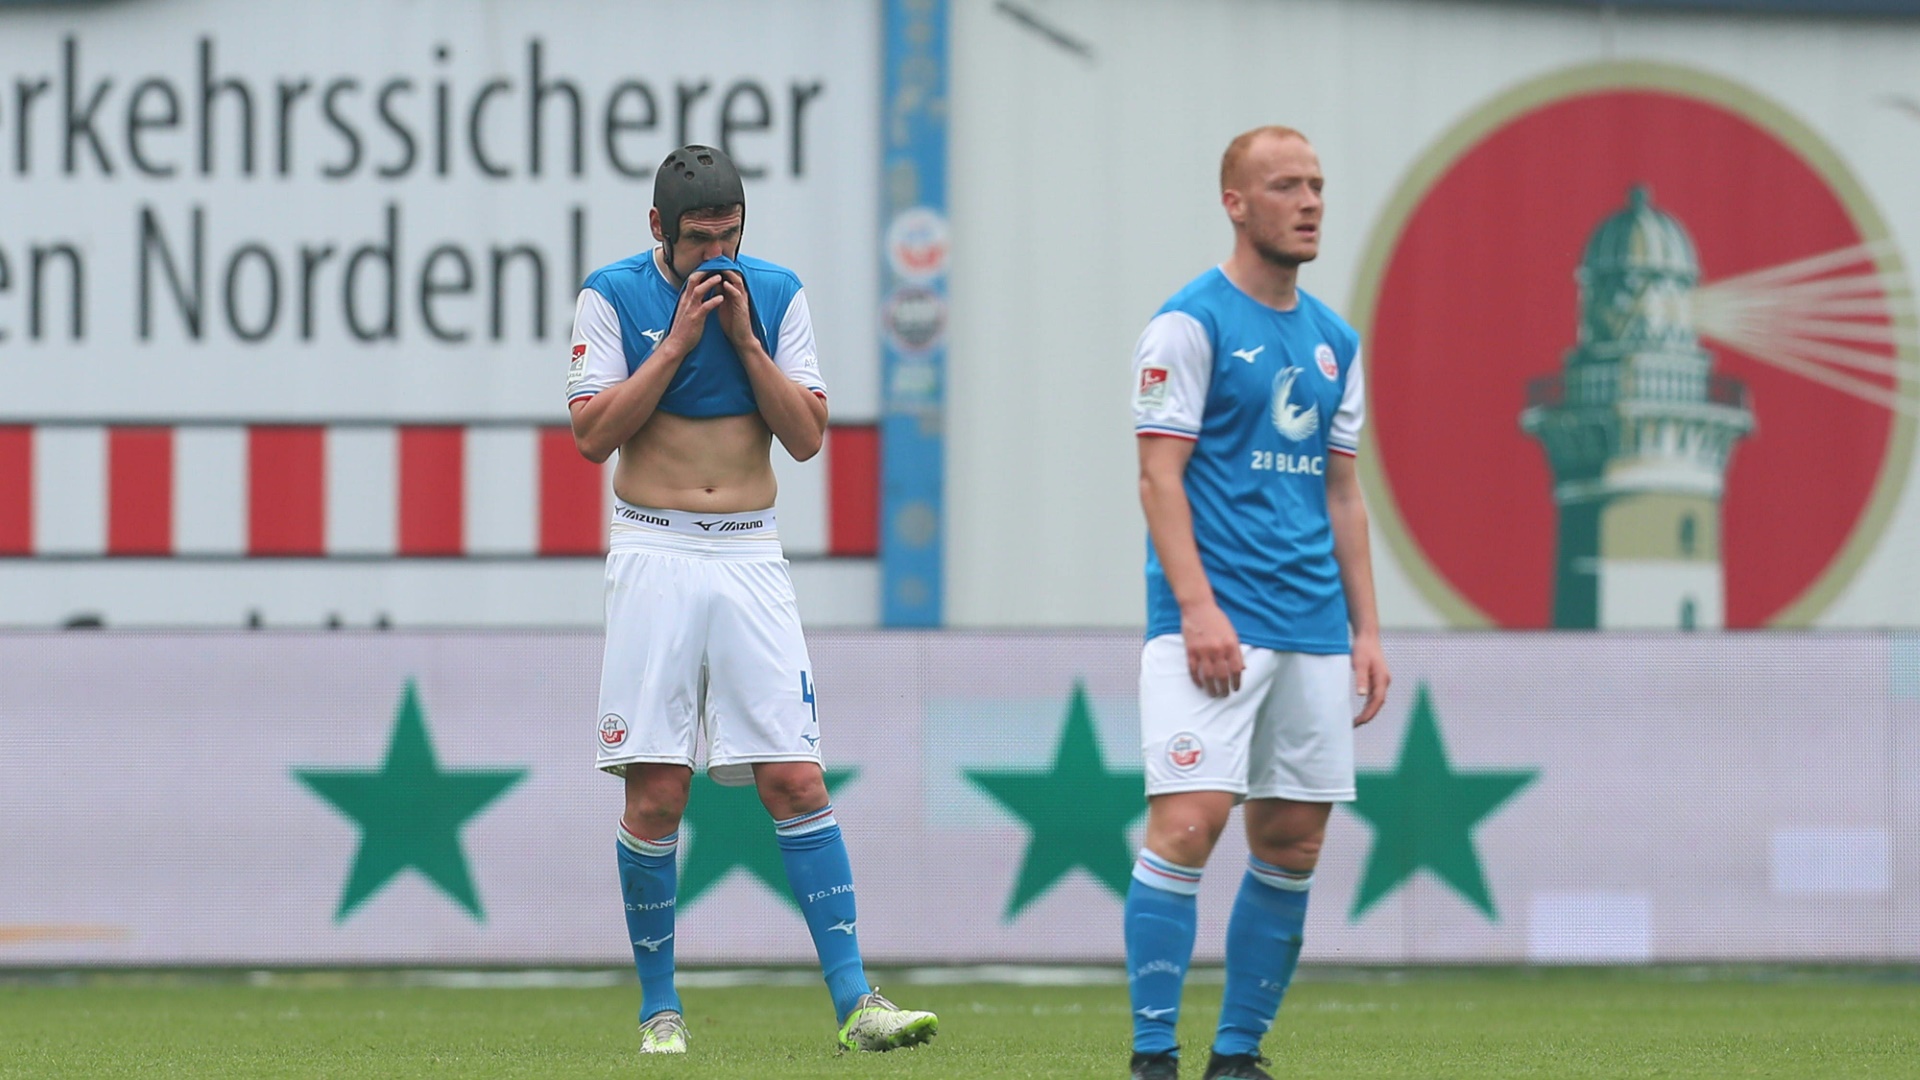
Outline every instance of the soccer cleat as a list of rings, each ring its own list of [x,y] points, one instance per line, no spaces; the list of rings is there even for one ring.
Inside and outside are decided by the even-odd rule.
[[[1178,1057],[1172,1053],[1159,1053],[1149,1054],[1136,1052],[1131,1056],[1130,1067],[1131,1080],[1178,1080]]]
[[[648,1018],[639,1028],[641,1037],[640,1052],[644,1054],[686,1054],[689,1032],[681,1013],[673,1010],[663,1010]]]
[[[1212,1051],[1202,1080],[1275,1080],[1262,1066],[1271,1062],[1257,1054],[1222,1055]]]
[[[901,1009],[880,994],[877,989],[861,997],[838,1033],[838,1041],[844,1049],[880,1052],[924,1043],[934,1038],[938,1028],[938,1018],[930,1012]]]

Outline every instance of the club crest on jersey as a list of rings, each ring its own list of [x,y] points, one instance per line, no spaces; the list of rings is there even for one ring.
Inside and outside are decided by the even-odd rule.
[[[1162,367],[1148,366],[1141,369],[1136,398],[1138,405],[1147,408],[1158,408],[1164,406],[1168,392],[1168,369]]]
[[[1204,750],[1202,742],[1196,735],[1190,732],[1180,732],[1170,738],[1167,744],[1168,759],[1176,769],[1189,770],[1197,766],[1203,760]]]
[[[1320,343],[1315,350],[1315,359],[1318,369],[1323,376],[1329,380],[1337,379],[1339,372],[1336,358],[1332,347],[1325,343]]]
[[[628,726],[621,716],[611,713],[604,716],[599,725],[600,746],[605,750],[614,750],[624,745],[628,735]]]
[[[1280,435],[1291,441],[1300,442],[1314,435],[1319,426],[1318,404],[1310,401],[1304,409],[1293,401],[1293,388],[1303,369],[1290,365],[1279,373],[1274,380],[1270,416],[1273,426]]]

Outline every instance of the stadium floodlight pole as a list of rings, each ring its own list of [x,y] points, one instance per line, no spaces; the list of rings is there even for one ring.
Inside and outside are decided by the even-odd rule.
[[[881,137],[882,340],[881,495],[881,612],[883,625],[890,627],[937,627],[943,622],[943,529],[945,337],[948,289],[947,166],[948,6],[946,0],[885,0],[883,112],[879,118]]]

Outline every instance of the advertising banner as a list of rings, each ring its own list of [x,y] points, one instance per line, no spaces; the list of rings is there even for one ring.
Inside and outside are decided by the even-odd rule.
[[[1680,65],[1610,63],[1571,68],[1521,85],[1474,110],[1420,158],[1376,227],[1356,295],[1356,320],[1370,328],[1375,385],[1369,494],[1395,557],[1427,600],[1457,625],[1581,628],[1806,626],[1823,614],[1881,544],[1910,472],[1920,400],[1920,351],[1906,262],[1872,198],[1827,139],[1771,99],[1732,81]],[[1479,523],[1498,518],[1504,543],[1489,549]],[[1483,483],[1451,483],[1462,463],[1472,463]],[[1525,229],[1491,227],[1517,213],[1530,223]]]
[[[614,866],[621,783],[593,771],[600,638],[585,634],[120,634],[108,632],[0,636],[0,965],[625,963],[628,955]],[[1920,637],[1899,634],[1566,636],[1491,634],[1393,636],[1396,685],[1382,717],[1357,733],[1359,801],[1336,811],[1313,890],[1305,957],[1324,962],[1920,961]],[[810,640],[826,770],[854,861],[862,948],[876,962],[1112,962],[1121,958],[1120,908],[1144,816],[1136,698],[1139,641],[1124,634],[817,633]],[[683,829],[677,953],[691,964],[803,963],[812,955],[764,812],[750,788],[722,788],[698,776]],[[1217,961],[1246,850],[1235,817],[1202,882],[1199,957]]]
[[[807,289],[838,433],[837,452],[780,467],[785,538],[794,556],[871,558],[877,547],[877,228],[878,5],[741,1],[712,5],[491,2],[248,4],[225,0],[134,0],[128,3],[0,6],[0,80],[13,89],[0,109],[0,625],[55,625],[86,612],[116,622],[239,625],[251,608],[271,623],[321,625],[326,592],[356,597],[350,624],[594,624],[605,481],[571,449],[564,396],[575,297],[587,272],[654,246],[648,220],[655,169],[673,147],[694,141],[725,148],[743,171],[749,206],[743,250],[796,269]],[[197,561],[273,560],[225,580],[215,614],[189,603],[169,616],[152,597],[193,592]],[[449,574],[496,601],[485,611],[442,596],[432,581]],[[556,575],[572,605],[553,610]],[[870,601],[850,621],[873,622]]]
[[[1912,280],[1920,218],[1912,177],[1920,173],[1920,22],[1820,15],[1843,5],[1694,5],[1684,12],[1631,4],[1276,0],[1266,3],[1059,0],[1021,20],[988,5],[955,9],[953,158],[979,179],[954,206],[954,364],[948,388],[949,443],[948,626],[1129,626],[1141,618],[1142,523],[1126,372],[1138,335],[1167,298],[1234,250],[1218,173],[1229,140],[1261,125],[1284,124],[1309,136],[1324,180],[1323,235],[1297,282],[1359,333],[1368,409],[1360,453],[1383,624],[1402,629],[1912,628],[1920,618],[1920,490],[1912,483],[1920,418],[1920,329]],[[1260,424],[1260,450],[1284,454],[1296,435]],[[1234,350],[1283,347],[1256,337],[1213,345],[1221,362]],[[1310,340],[1289,365],[1313,368]]]

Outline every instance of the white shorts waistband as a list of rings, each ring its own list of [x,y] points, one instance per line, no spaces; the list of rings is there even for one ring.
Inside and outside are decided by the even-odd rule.
[[[772,508],[738,513],[703,514],[682,510],[652,508],[632,505],[616,497],[613,515],[613,523],[674,532],[692,536],[713,537],[744,535],[777,535],[775,512]]]
[[[616,498],[609,544],[609,551],[648,551],[729,559],[761,560],[783,558],[773,509],[728,514],[697,514],[689,511],[636,506]]]

